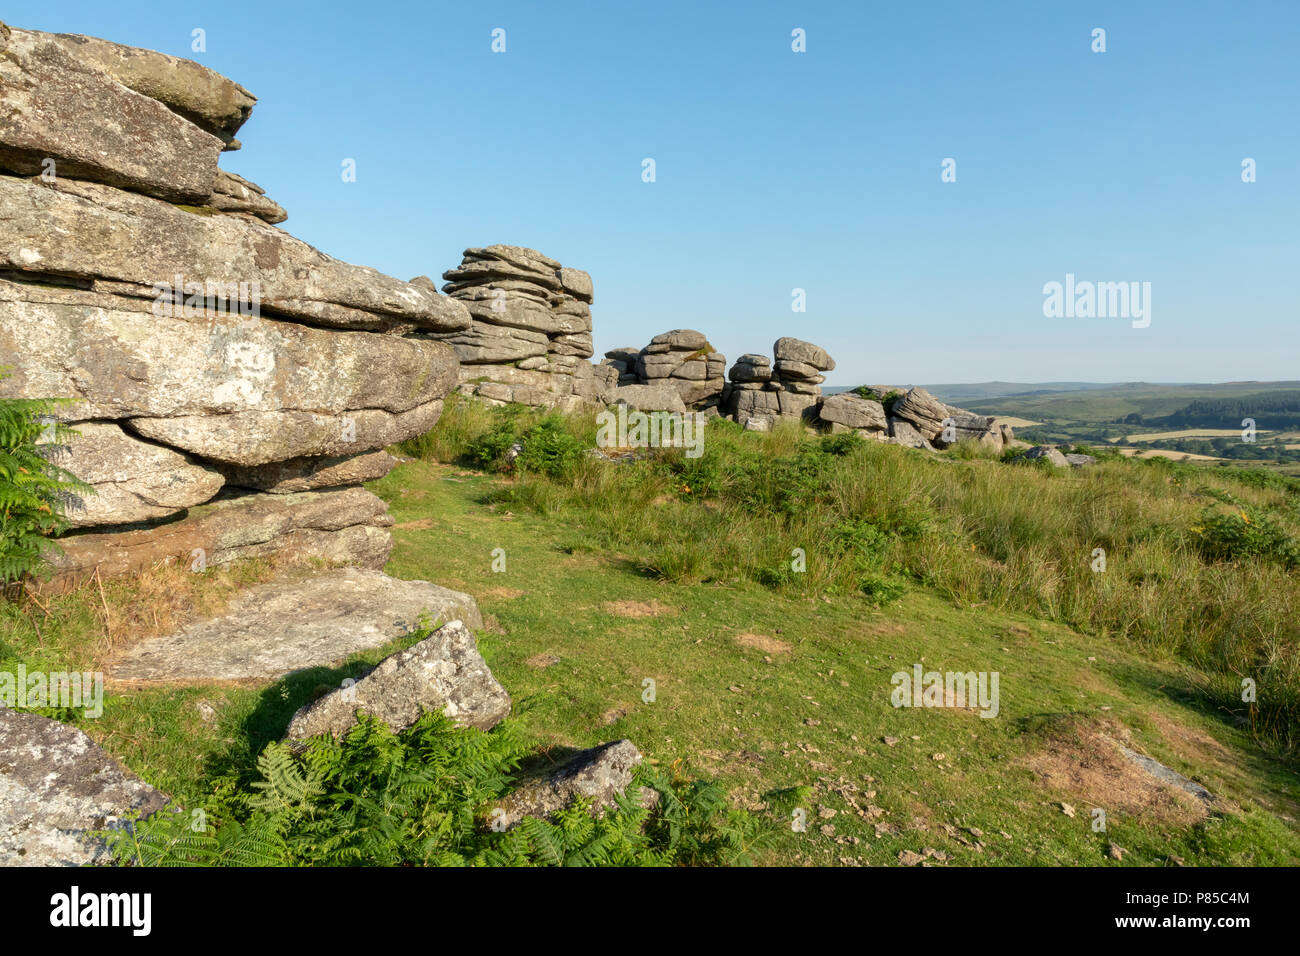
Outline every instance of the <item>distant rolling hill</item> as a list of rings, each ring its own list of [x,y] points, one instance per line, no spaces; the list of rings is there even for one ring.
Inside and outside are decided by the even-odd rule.
[[[1300,403],[1300,381],[1276,382],[1090,384],[1079,388],[1054,390],[1048,385],[1017,392],[985,393],[982,398],[977,391],[984,386],[935,386],[930,389],[945,402],[962,405],[983,414],[996,415],[1013,415],[1040,420],[1094,422],[1116,421],[1135,414],[1146,420],[1160,419],[1180,412],[1194,402],[1236,402],[1248,415],[1253,401],[1258,400],[1261,409],[1276,405],[1278,398],[1292,393]]]
[[[1289,423],[1300,415],[1300,381],[1248,381],[1216,383],[1118,383],[1062,382],[1025,383],[1001,382],[933,384],[924,386],[943,401],[982,414],[1061,423],[1105,423],[1121,421],[1135,415],[1155,425],[1166,419],[1171,425],[1183,417],[1198,424],[1237,428],[1243,416],[1259,418],[1259,427],[1266,428],[1265,419],[1278,418],[1275,427],[1294,427]],[[823,389],[826,394],[848,390],[839,386]]]

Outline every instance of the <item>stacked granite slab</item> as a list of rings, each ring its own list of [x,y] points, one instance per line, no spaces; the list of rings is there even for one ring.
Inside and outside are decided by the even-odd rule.
[[[726,404],[727,413],[744,426],[764,430],[778,417],[815,419],[821,400],[821,384],[825,379],[823,372],[835,369],[834,361],[825,350],[811,343],[783,336],[774,343],[775,366],[766,356],[750,353],[741,356],[730,370]]]
[[[707,412],[711,409],[716,413],[722,403],[725,386],[725,356],[715,350],[702,332],[686,329],[677,329],[655,336],[647,346],[632,354],[632,349],[619,349],[606,353],[605,363],[619,371],[619,385],[636,385],[667,388],[675,391],[686,408]]]
[[[432,428],[458,375],[453,348],[423,336],[467,330],[472,320],[464,302],[441,295],[427,278],[406,282],[331,258],[274,226],[287,215],[258,185],[217,167],[220,154],[240,146],[234,137],[256,100],[244,87],[193,62],[92,38],[18,30],[0,23],[0,365],[11,366],[0,396],[69,399],[56,414],[80,433],[46,453],[94,489],[68,511],[73,527],[55,569],[69,583],[98,565],[103,573],[124,572],[178,557],[208,565],[256,554],[382,565],[391,545],[384,503],[356,485],[386,472],[395,462],[379,449]]]
[[[587,272],[566,267],[534,249],[510,245],[495,245],[466,249],[461,265],[444,273],[446,295],[467,307],[472,319],[469,328],[431,336],[452,346],[461,362],[458,387],[462,393],[475,395],[489,403],[571,407],[596,400],[613,376],[611,371],[597,371],[586,359],[593,355],[591,304],[593,300],[593,284]]]

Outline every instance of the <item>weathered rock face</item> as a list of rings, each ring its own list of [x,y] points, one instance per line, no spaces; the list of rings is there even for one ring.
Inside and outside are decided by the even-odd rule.
[[[867,437],[877,437],[888,432],[888,423],[882,404],[876,401],[862,398],[851,393],[841,393],[826,398],[820,408],[820,417],[822,421],[856,431]]]
[[[470,596],[426,582],[396,580],[371,569],[343,568],[308,576],[291,577],[256,586],[237,597],[224,614],[190,625],[173,635],[147,639],[130,647],[106,669],[111,681],[179,683],[219,680],[271,680],[291,671],[339,663],[354,653],[383,646],[415,630],[423,613],[432,621],[463,620],[483,626],[477,606]]]
[[[101,576],[130,574],[162,563],[179,562],[195,571],[250,557],[273,557],[285,563],[326,562],[381,568],[393,547],[386,503],[366,490],[356,487],[284,495],[252,494],[216,501],[191,509],[185,517],[159,524],[71,534],[59,540],[61,552],[50,556],[53,574],[50,584],[55,590],[75,587],[98,568]]]
[[[444,273],[444,291],[473,317],[470,325],[460,331],[435,335],[452,346],[462,364],[459,390],[495,404],[508,403],[567,407],[600,401],[607,386],[605,376],[594,374],[591,365],[583,360],[593,355],[591,310],[594,288],[588,273],[567,267],[531,248],[508,245],[466,249],[461,265]]]
[[[704,334],[694,330],[677,329],[655,336],[649,345],[633,354],[630,349],[617,349],[607,353],[603,365],[616,370],[619,385],[665,386],[675,389],[685,407],[697,410],[717,409],[722,403],[725,386],[725,356],[713,349]]]
[[[60,45],[81,63],[98,68],[129,89],[157,101],[202,129],[229,143],[250,114],[257,99],[240,85],[195,62],[154,51],[122,45],[101,39],[79,35],[59,34],[42,34]]]
[[[166,805],[165,796],[122,768],[80,730],[47,718],[0,707],[0,866],[73,866],[109,862],[109,853],[102,842],[89,836],[89,831],[119,826],[126,816],[148,816]]]
[[[261,187],[216,165],[256,102],[248,90],[194,62],[92,38],[17,30],[0,23],[0,355],[14,370],[0,385],[2,396],[71,399],[56,414],[81,429],[59,462],[95,489],[69,515],[73,526],[56,569],[65,583],[98,566],[102,574],[125,572],[200,550],[209,564],[262,554],[381,564],[391,545],[383,503],[363,492],[331,499],[340,509],[330,516],[310,494],[378,478],[394,464],[379,448],[429,430],[458,379],[459,362],[452,346],[420,335],[469,331],[472,317],[465,303],[442,295],[427,277],[406,282],[331,258],[273,226],[287,216]],[[572,270],[552,270],[557,313],[590,296],[590,281]],[[230,496],[224,486],[269,494]]]
[[[500,801],[493,814],[493,824],[510,829],[526,817],[545,818],[568,806],[575,797],[591,801],[593,812],[600,813],[615,806],[615,799],[631,785],[635,768],[643,759],[637,748],[628,740],[619,740],[575,753],[558,766],[538,769],[522,781],[517,788]],[[642,806],[652,805],[658,793],[648,792],[642,795]]]
[[[68,397],[79,402],[61,415],[71,419],[163,418],[269,412],[308,411],[340,417],[363,408],[402,413],[442,398],[453,386],[458,366],[450,347],[433,341],[368,333],[342,333],[298,324],[207,312],[181,319],[154,315],[136,299],[58,287],[39,287],[0,279],[0,354],[17,356],[13,377],[0,382],[0,394]]]
[[[512,701],[491,673],[477,649],[473,634],[463,621],[453,620],[410,648],[389,657],[351,685],[333,691],[296,712],[285,735],[291,740],[304,740],[320,734],[341,735],[355,724],[359,710],[380,718],[395,732],[411,727],[424,712],[441,712],[458,725],[489,730],[508,715]]]
[[[943,421],[950,416],[950,409],[924,388],[914,386],[895,402],[891,410],[891,416],[908,422],[926,441],[931,441],[940,435],[944,428]]]
[[[468,328],[471,319],[463,305],[421,285],[402,282],[370,269],[338,261],[260,220],[240,215],[194,213],[166,202],[93,183],[60,178],[53,183],[0,176],[0,214],[6,241],[0,248],[0,268],[26,274],[35,282],[48,275],[112,282],[114,291],[157,301],[159,283],[174,287],[178,276],[188,297],[190,283],[256,288],[262,313],[286,317],[314,325],[384,331],[421,329],[444,331]]]
[[[286,494],[332,487],[364,483],[384,476],[399,462],[386,451],[380,450],[351,456],[328,456],[295,458],[258,467],[220,466],[219,470],[225,475],[226,481],[231,486],[265,491],[275,494]]]
[[[647,412],[660,411],[684,413],[686,408],[678,391],[663,385],[628,385],[615,388],[610,397],[610,404],[624,404],[633,410]]]
[[[135,92],[95,67],[82,63],[50,34],[0,29],[0,169],[24,175],[42,174],[82,178],[140,191],[173,202],[204,203],[212,193],[223,142],[155,100]]]
[[[906,419],[891,417],[889,418],[890,436],[894,443],[905,447],[920,448],[928,450],[934,450],[934,446]]]
[[[221,474],[172,449],[140,440],[111,423],[82,423],[75,429],[77,436],[70,438],[61,453],[54,456],[55,462],[92,486],[95,493],[78,497],[80,503],[66,510],[71,527],[80,527],[142,521],[163,517],[210,500],[225,484]]]

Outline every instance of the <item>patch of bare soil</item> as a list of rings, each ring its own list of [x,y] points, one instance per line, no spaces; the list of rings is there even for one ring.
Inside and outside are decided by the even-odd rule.
[[[528,666],[539,669],[544,669],[561,661],[559,657],[548,653],[539,653],[527,659],[525,662]]]
[[[619,600],[603,603],[602,608],[608,613],[619,617],[639,618],[655,617],[670,613],[676,613],[675,609],[670,606],[654,600],[644,601]]]
[[[734,641],[741,646],[755,648],[770,654],[784,654],[792,651],[792,645],[788,642],[762,634],[744,633],[735,636]]]
[[[1116,813],[1186,825],[1194,824],[1209,815],[1205,803],[1188,793],[1161,781],[1124,756],[1117,741],[1124,731],[1081,718],[1064,722],[1048,734],[1043,748],[1018,762],[1037,775],[1043,787],[1058,794],[1067,795],[1088,814],[1094,808],[1102,808],[1109,815]]]

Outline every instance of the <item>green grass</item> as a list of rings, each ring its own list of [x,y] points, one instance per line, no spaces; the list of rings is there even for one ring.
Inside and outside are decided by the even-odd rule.
[[[561,745],[585,746],[626,735],[658,761],[685,761],[692,771],[718,777],[743,805],[754,805],[772,788],[808,787],[809,833],[784,832],[767,862],[887,864],[902,851],[935,848],[959,863],[1104,864],[1109,840],[1130,851],[1123,862],[1160,863],[1175,855],[1206,864],[1300,860],[1300,842],[1294,829],[1296,778],[1286,766],[1253,745],[1246,731],[1225,725],[1203,693],[1203,675],[1173,662],[1155,663],[1113,641],[1100,642],[1025,615],[954,603],[920,587],[881,609],[852,594],[801,598],[746,581],[671,583],[649,573],[631,555],[600,546],[569,512],[535,513],[496,503],[507,480],[418,461],[378,482],[375,489],[390,500],[398,545],[389,571],[403,577],[427,578],[473,592],[497,626],[480,638],[490,664],[521,705],[520,721],[534,735]],[[1093,834],[1085,810],[1066,818],[1056,801],[1078,799],[1042,786],[1021,760],[1041,750],[1050,735],[1050,716],[1065,713],[1131,727],[1138,747],[1248,809],[1190,827],[1111,813],[1107,834]],[[1001,715],[994,720],[959,711],[893,709],[890,676],[918,662],[940,670],[997,670],[1001,675]],[[1206,762],[1156,728],[1173,724],[1223,744],[1232,758]],[[962,845],[943,825],[983,830],[983,852]],[[787,643],[790,650],[775,653],[737,640],[748,633]],[[506,572],[492,572],[492,550],[506,551]],[[641,698],[647,677],[657,683],[654,702]]]

